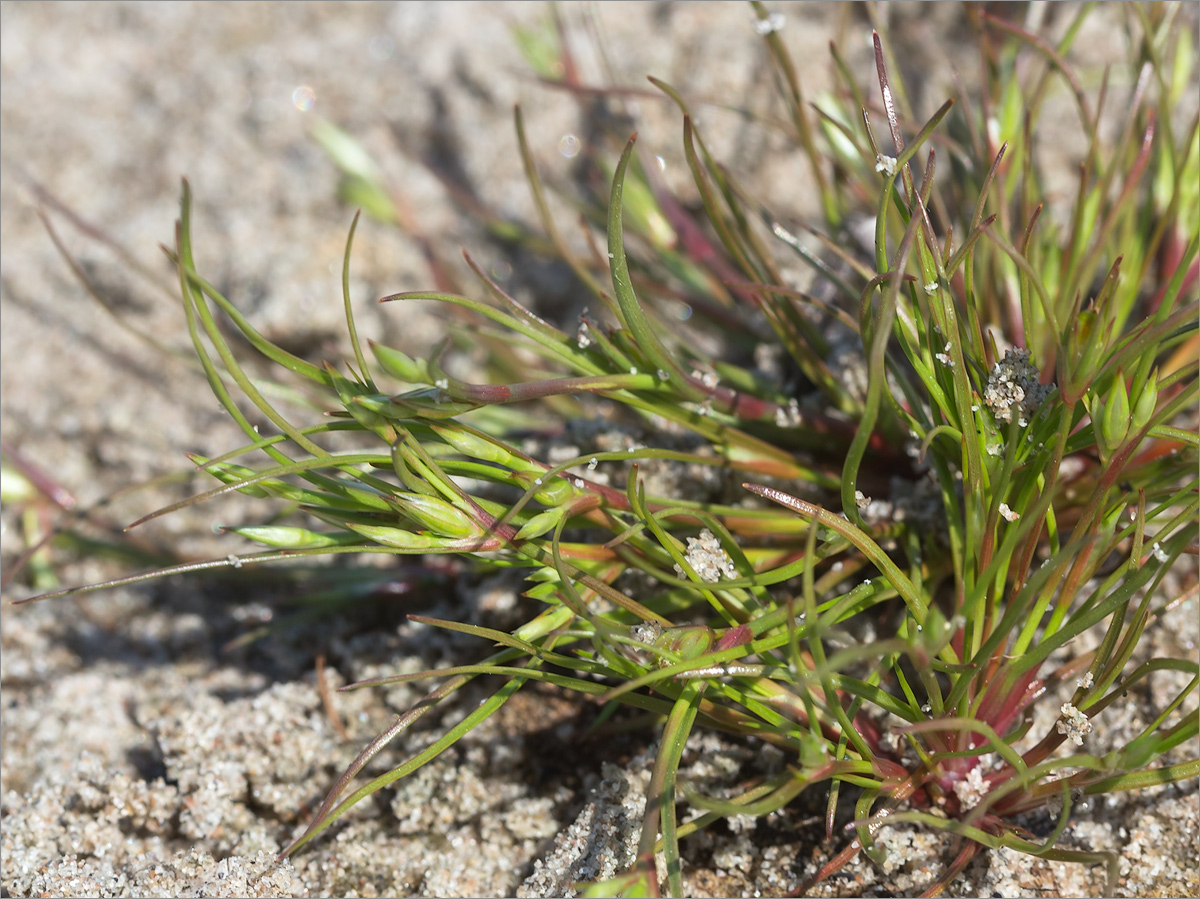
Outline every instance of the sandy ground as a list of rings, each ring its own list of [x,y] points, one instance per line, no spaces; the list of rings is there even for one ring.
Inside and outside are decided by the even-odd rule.
[[[431,156],[480,199],[511,219],[534,220],[511,125],[512,103],[522,103],[532,145],[550,177],[568,178],[563,139],[582,125],[574,101],[532,80],[509,31],[546,15],[541,4],[41,4],[4,2],[0,8],[0,183],[2,438],[89,508],[128,485],[161,478],[154,487],[114,501],[96,514],[94,535],[207,485],[188,478],[184,451],[215,455],[241,441],[188,357],[186,334],[159,243],[171,243],[182,174],[195,191],[198,266],[268,334],[317,359],[345,354],[338,274],[349,214],[336,198],[336,173],[307,132],[318,114],[358,135],[405,195],[427,237],[462,279],[461,245],[497,273],[507,271],[506,250],[475,225],[419,160]],[[407,622],[407,611],[512,626],[518,584],[503,577],[462,588],[440,571],[413,573],[385,569],[394,597],[279,630],[245,647],[229,643],[272,615],[304,579],[182,578],[2,611],[3,826],[0,889],[3,895],[372,896],[563,895],[573,881],[614,874],[628,863],[653,749],[642,736],[584,741],[590,713],[550,692],[528,691],[432,765],[355,809],[330,835],[285,864],[273,861],[359,747],[422,694],[414,687],[336,695],[331,713],[319,696],[318,658],[328,684],[476,658],[486,647]],[[651,73],[687,91],[711,146],[780,207],[810,213],[815,201],[802,161],[735,112],[700,102],[729,97],[764,112],[773,93],[747,7],[731,3],[609,4],[564,7],[571,33],[583,36],[593,15],[617,83],[641,89]],[[1080,816],[1067,842],[1121,853],[1124,895],[1196,895],[1197,799],[1195,782],[1102,803]],[[794,888],[828,852],[807,810],[733,824],[689,843],[686,876],[691,895],[778,895]],[[426,309],[375,306],[374,297],[433,283],[417,241],[368,221],[358,231],[352,280],[360,333],[418,348],[435,340],[440,324]],[[969,868],[955,895],[1099,895],[1103,871],[1000,854]],[[813,95],[822,88],[828,40],[837,36],[852,63],[867,72],[869,26],[849,5],[786,5],[787,39]],[[129,265],[59,216],[56,226],[121,316],[181,354],[161,355],[123,329],[80,289],[35,216],[37,184],[131,251],[150,277],[131,277]],[[947,848],[928,836],[896,830],[890,869],[857,863],[824,888],[823,896],[919,893]],[[151,553],[165,545],[188,558],[222,557],[231,550],[212,527],[252,518],[246,506],[227,499],[170,516],[146,528],[138,548]],[[779,765],[765,750],[706,737],[688,760],[688,776],[720,784],[750,767]],[[671,183],[684,184],[677,115],[665,101],[637,99],[639,140],[662,157]],[[938,34],[953,53],[960,26],[954,4],[900,5],[906,60]],[[85,583],[137,567],[134,561],[55,555],[63,583]],[[384,754],[379,770],[427,744],[485,694],[479,690]],[[23,542],[20,508],[4,510],[3,559],[10,565]],[[553,273],[513,286],[553,308]],[[577,43],[587,80],[600,83],[603,63],[581,37]],[[924,85],[933,109],[946,92],[932,79]],[[1080,46],[1104,54],[1103,30]],[[1181,612],[1180,632],[1194,626],[1195,608]],[[17,581],[6,600],[37,592]]]

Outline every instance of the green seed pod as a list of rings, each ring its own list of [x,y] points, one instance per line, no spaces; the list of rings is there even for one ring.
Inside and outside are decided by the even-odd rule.
[[[360,539],[357,535],[344,533],[320,533],[297,527],[283,526],[245,526],[225,528],[225,530],[270,547],[282,549],[302,549],[346,545],[357,543]]]
[[[394,527],[368,525],[346,522],[346,527],[380,544],[411,552],[436,552],[443,549],[442,539]]]
[[[691,625],[668,629],[656,640],[654,645],[661,649],[674,653],[683,661],[693,660],[708,652],[716,639],[714,631],[709,627],[701,625]]]
[[[806,768],[815,768],[828,762],[829,756],[827,744],[818,731],[814,728],[801,731],[800,740],[800,756],[801,764]]]
[[[474,460],[491,462],[512,467],[516,464],[513,454],[504,447],[495,442],[459,428],[431,424],[430,427],[435,433],[465,456]]]
[[[566,511],[566,506],[560,506],[539,513],[530,518],[521,528],[516,535],[516,539],[530,539],[544,534],[556,527]]]
[[[253,469],[243,466],[227,463],[207,464],[207,460],[203,457],[193,455],[189,458],[199,466],[204,466],[204,471],[225,484],[230,484],[249,479],[255,477],[257,473]],[[265,498],[272,495],[265,487],[260,484],[237,488],[240,493],[257,498]]]
[[[936,657],[949,642],[963,622],[960,617],[949,621],[936,605],[930,605],[928,614],[916,637],[916,641],[926,655],[930,658]]]
[[[355,411],[350,405],[356,406],[384,419],[396,419],[400,417],[397,413],[397,408],[388,396],[377,394],[363,394],[352,397],[352,402],[347,404],[347,410],[355,415]]]
[[[537,492],[534,496],[541,502],[550,506],[560,505],[566,503],[576,496],[576,490],[568,481],[556,476],[547,486]]]
[[[533,495],[537,500],[547,506],[554,507],[567,503],[577,495],[576,490],[567,479],[560,476],[547,476],[544,469],[539,466],[535,472],[522,472],[517,475],[521,482],[530,487],[534,487],[535,491]]]
[[[412,451],[408,446],[403,443],[398,442],[393,444],[391,454],[393,469],[402,483],[411,491],[427,495],[435,495],[435,488],[429,484],[424,475],[428,473],[424,464]]]
[[[1110,451],[1115,450],[1123,441],[1128,431],[1130,422],[1130,410],[1128,393],[1125,385],[1123,372],[1118,371],[1105,403],[1101,418],[1100,426],[1104,442]]]
[[[412,383],[432,383],[425,360],[415,359],[400,351],[371,341],[370,347],[385,372],[400,380]]]
[[[1138,431],[1145,426],[1153,416],[1157,408],[1158,390],[1158,368],[1152,371],[1135,404],[1132,418],[1133,428]]]
[[[389,422],[379,412],[370,401],[372,395],[363,393],[362,386],[340,375],[327,366],[327,372],[345,410],[364,428],[378,433],[387,440],[392,432]],[[375,396],[375,400],[386,400],[385,397]]]
[[[470,517],[440,497],[416,493],[406,493],[393,496],[405,514],[427,528],[439,537],[458,539],[481,535],[482,529]]]

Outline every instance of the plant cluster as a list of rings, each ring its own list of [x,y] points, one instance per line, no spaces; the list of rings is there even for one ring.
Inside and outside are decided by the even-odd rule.
[[[1069,54],[1090,7],[1071,7],[1056,39],[980,9],[970,12],[983,60],[979,95],[948,101],[926,121],[916,120],[883,31],[874,34],[875,89],[865,92],[834,46],[837,89],[811,102],[805,95],[776,14],[752,5],[787,117],[775,124],[804,150],[821,197],[823,222],[797,224],[751,195],[705,145],[683,91],[650,79],[678,107],[694,197],[673,196],[631,137],[616,160],[590,147],[582,163],[607,175],[608,196],[578,199],[583,251],[556,224],[518,110],[515,130],[544,235],[516,234],[566,262],[595,312],[564,328],[531,313],[467,255],[476,292],[401,292],[386,301],[436,300],[470,312],[457,333],[488,352],[489,384],[453,377],[441,346],[425,357],[357,338],[348,283],[353,230],[345,251],[344,299],[353,357],[343,368],[307,361],[268,341],[195,267],[190,193],[186,183],[174,250],[187,324],[212,389],[248,435],[245,446],[195,463],[222,483],[201,499],[232,491],[282,502],[308,520],[229,528],[267,550],[237,555],[238,564],[335,553],[460,554],[483,569],[523,568],[531,617],[510,633],[449,621],[430,621],[500,647],[476,663],[372,682],[438,678],[436,689],[367,747],[336,784],[293,853],[355,804],[438,755],[532,680],[659,716],[659,740],[637,866],[588,894],[682,895],[680,840],[726,815],[767,815],[818,784],[827,791],[829,838],[840,806],[853,805],[844,846],[813,878],[820,881],[860,853],[881,858],[880,828],[911,822],[954,836],[953,851],[926,894],[937,894],[984,848],[1115,866],[1114,856],[1059,846],[1073,808],[1082,798],[1196,778],[1197,707],[1198,664],[1190,658],[1146,658],[1143,637],[1171,607],[1197,597],[1195,567],[1176,563],[1197,551],[1197,122],[1177,113],[1195,85],[1196,56],[1181,3],[1125,6],[1136,80],[1119,110],[1107,82],[1086,90]],[[676,779],[689,734],[701,726],[760,740],[786,752],[786,768],[732,797],[705,796]],[[1085,148],[1068,211],[1046,209],[1039,131],[1048,96],[1071,94]],[[429,747],[353,790],[364,766],[430,709],[482,675],[500,675],[502,685]],[[294,422],[242,367],[217,318],[220,313],[267,359],[309,383],[333,415],[317,422]],[[385,184],[348,136],[327,125],[318,135],[345,173],[346,194],[380,220],[402,220]],[[1101,732],[1137,683],[1177,676],[1174,698],[1137,732],[1113,743]],[[636,421],[641,439],[600,447],[581,428],[552,460],[526,451],[528,434],[599,417],[614,428]],[[552,30],[519,36],[539,74],[575,87],[567,47]],[[874,215],[871,252],[858,256],[845,236],[852,213]],[[812,266],[820,289],[789,287],[783,261]],[[648,469],[681,472],[674,496],[647,489]],[[1021,823],[1040,808],[1055,816],[1049,835],[1037,839]],[[330,448],[334,431],[359,434],[362,448]],[[753,360],[763,342],[777,346],[775,371]],[[1058,712],[1048,726],[1033,713],[1050,700]]]

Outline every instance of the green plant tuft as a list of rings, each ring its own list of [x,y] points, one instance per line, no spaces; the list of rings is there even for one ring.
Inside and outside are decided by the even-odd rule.
[[[1043,858],[1117,866],[1113,855],[1058,844],[1082,799],[1197,777],[1197,666],[1193,659],[1151,657],[1146,636],[1172,608],[1196,595],[1197,508],[1198,125],[1178,112],[1195,79],[1196,53],[1177,4],[1131,4],[1125,11],[1137,80],[1128,106],[1118,109],[1075,70],[1069,51],[1089,8],[1083,7],[1057,42],[985,10],[973,14],[984,69],[978,96],[949,99],[926,121],[915,118],[883,31],[874,34],[874,72],[851,73],[834,47],[836,90],[808,98],[770,10],[753,3],[785,117],[763,125],[796,144],[818,188],[822,219],[797,223],[748,194],[704,142],[684,87],[652,82],[677,109],[694,193],[673,195],[632,136],[618,155],[589,146],[581,163],[607,179],[608,195],[577,198],[589,253],[577,250],[558,229],[518,110],[517,138],[545,235],[527,238],[568,266],[592,310],[572,324],[550,322],[519,303],[469,259],[479,285],[467,294],[413,290],[384,298],[396,306],[427,299],[460,308],[462,334],[488,357],[478,384],[454,376],[441,347],[426,355],[357,338],[348,287],[344,295],[353,361],[319,366],[268,342],[195,267],[191,190],[185,182],[173,257],[193,345],[217,397],[246,433],[247,443],[217,459],[194,460],[228,491],[298,506],[297,520],[229,529],[266,547],[237,564],[335,553],[451,554],[527,572],[528,620],[509,634],[454,622],[428,622],[479,636],[483,660],[390,680],[441,679],[439,687],[359,755],[285,854],[302,849],[360,800],[433,759],[530,682],[653,713],[658,747],[636,868],[584,895],[684,895],[680,841],[724,816],[771,814],[805,791],[823,790],[832,853],[805,886],[827,879],[860,852],[882,861],[881,829],[907,822],[945,834],[954,851],[923,888],[936,895],[981,851],[1003,847]],[[737,796],[712,796],[677,777],[689,738],[702,727],[767,742],[785,751],[787,767]],[[372,781],[354,786],[360,770],[432,707],[485,674],[502,684],[441,737]],[[1074,98],[1085,152],[1071,199],[1048,196],[1041,135],[1047,97],[1066,91]],[[222,315],[267,359],[322,398],[332,417],[292,421],[232,353]],[[346,174],[348,194],[380,223],[397,221],[379,169],[347,134],[327,125],[316,136]],[[532,430],[548,441],[569,422],[593,420],[649,435],[617,449],[588,446],[569,458],[536,458],[523,448]],[[1150,677],[1173,677],[1174,698],[1136,733],[1113,737],[1105,722],[1127,705],[1130,687]],[[530,32],[518,37],[540,77],[573,86],[566,42]],[[873,216],[871,244],[857,253],[846,223]],[[812,287],[798,289],[784,268],[798,261],[812,270]],[[775,375],[752,361],[764,342],[781,362]],[[278,430],[261,438],[244,410],[251,407]],[[1040,809],[1054,820],[1035,838],[1025,823]],[[675,476],[671,492],[653,487],[652,471]],[[359,436],[354,448],[328,440],[336,431]]]

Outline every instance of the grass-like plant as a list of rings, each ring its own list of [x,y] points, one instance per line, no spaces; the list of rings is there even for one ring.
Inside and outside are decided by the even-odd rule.
[[[870,99],[834,47],[838,89],[814,102],[805,97],[775,15],[753,5],[788,118],[779,127],[802,147],[821,195],[824,221],[796,223],[749,194],[709,151],[680,90],[650,79],[679,109],[696,201],[672,195],[630,138],[619,158],[586,157],[594,172],[610,172],[608,197],[578,198],[583,252],[556,225],[518,111],[515,130],[545,235],[514,234],[565,261],[596,312],[564,327],[532,314],[467,255],[479,286],[469,295],[423,291],[391,295],[386,302],[436,300],[468,311],[455,333],[488,353],[491,383],[469,383],[448,373],[441,346],[425,358],[358,338],[348,284],[353,232],[346,248],[343,289],[353,359],[341,367],[304,360],[271,343],[195,268],[190,193],[186,184],[173,251],[188,329],[215,395],[246,432],[248,444],[197,464],[223,483],[201,499],[232,491],[290,503],[307,521],[229,528],[268,549],[236,556],[237,565],[331,553],[454,554],[527,572],[530,618],[510,633],[449,621],[427,621],[500,646],[479,662],[357,685],[437,678],[436,689],[361,752],[287,854],[318,836],[354,804],[435,758],[532,680],[657,715],[659,744],[636,868],[588,895],[682,895],[681,839],[727,815],[766,815],[818,784],[827,791],[829,839],[839,807],[853,804],[844,845],[811,880],[821,881],[859,853],[880,858],[879,829],[904,821],[945,833],[954,848],[925,895],[937,895],[982,849],[1006,847],[1044,858],[1116,865],[1116,856],[1057,845],[1081,798],[1195,778],[1198,668],[1191,658],[1148,658],[1142,638],[1170,607],[1197,594],[1194,565],[1168,580],[1181,555],[1197,553],[1197,124],[1177,112],[1195,83],[1196,56],[1178,4],[1131,4],[1124,9],[1137,79],[1119,109],[1104,82],[1088,91],[1068,56],[1089,8],[1081,6],[1056,42],[981,10],[974,21],[984,62],[980,95],[948,101],[927,121],[915,121],[882,32],[874,35],[876,99]],[[786,752],[787,768],[733,797],[704,796],[676,778],[690,733],[699,727],[755,737]],[[1048,97],[1072,94],[1084,147],[1075,196],[1062,208],[1046,208],[1039,128]],[[502,685],[431,745],[355,789],[364,766],[427,712],[482,675],[500,675]],[[265,358],[306,381],[333,416],[301,422],[287,416],[244,370],[217,320],[222,313]],[[597,415],[603,402],[612,425],[637,421],[641,440],[546,462],[520,449],[530,432]],[[347,192],[376,219],[399,220],[390,192],[347,135],[326,126],[319,136],[345,171]],[[1152,677],[1178,677],[1174,699],[1127,739],[1105,736],[1105,716],[1119,714],[1135,684]],[[574,70],[550,36],[523,34],[531,61],[569,86]],[[845,222],[859,212],[875,216],[872,253],[853,253]],[[784,285],[784,259],[812,265],[822,287],[809,294]],[[687,491],[654,496],[643,476],[649,468],[681,471]],[[764,340],[781,348],[777,377],[749,361]],[[1035,838],[1022,824],[1039,808],[1056,818],[1048,837]]]

